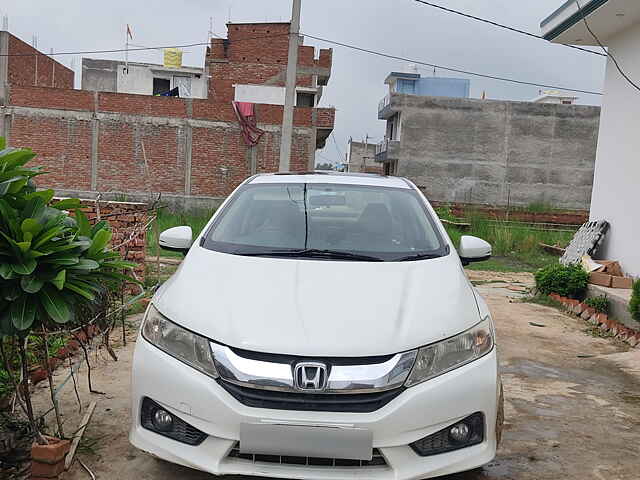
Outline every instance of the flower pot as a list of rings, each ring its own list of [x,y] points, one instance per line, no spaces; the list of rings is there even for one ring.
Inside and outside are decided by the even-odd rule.
[[[34,442],[31,449],[32,461],[32,478],[57,478],[64,470],[64,463],[66,455],[69,451],[71,445],[69,441],[46,436],[46,440],[50,443],[46,445],[41,445]]]

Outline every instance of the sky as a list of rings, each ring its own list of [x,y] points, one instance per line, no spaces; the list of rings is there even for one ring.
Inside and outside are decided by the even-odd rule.
[[[605,58],[500,29],[426,6],[411,0],[302,0],[301,32],[307,34],[411,59],[476,72],[532,82],[591,91],[602,91],[604,83]],[[4,0],[0,5],[0,16],[7,15],[10,32],[29,43],[36,34],[38,48],[45,53],[53,52],[124,48],[127,22],[132,28],[135,44],[143,46],[169,46],[207,41],[211,17],[215,34],[226,36],[226,21],[243,22],[288,21],[291,14],[291,0],[185,0],[181,2],[157,0],[152,3],[139,0],[113,0],[106,2],[79,0]],[[377,119],[378,102],[388,93],[384,80],[389,72],[407,69],[408,62],[382,58],[307,38],[305,44],[323,48],[334,47],[332,76],[320,104],[337,108],[335,129],[325,148],[316,154],[316,161],[337,163],[343,160],[350,138],[360,142],[367,134],[374,143],[383,140],[385,123]],[[538,34],[540,22],[562,4],[564,0],[430,0],[441,5]],[[506,100],[530,100],[539,94],[539,87],[519,85],[436,70],[435,75],[471,79],[471,98],[479,98],[485,91],[487,98]],[[183,61],[184,65],[203,66],[205,47],[195,47],[184,50]],[[162,63],[161,51],[130,52],[130,60]],[[78,87],[82,55],[55,57],[68,67],[74,61]],[[578,94],[580,104],[600,105],[600,96]],[[121,59],[122,54],[87,55],[87,57]],[[434,74],[433,69],[425,66],[420,73],[430,76]]]

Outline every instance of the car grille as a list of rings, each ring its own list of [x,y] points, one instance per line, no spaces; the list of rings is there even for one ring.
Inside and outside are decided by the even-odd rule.
[[[281,410],[363,413],[368,413],[376,411],[389,403],[404,391],[404,388],[398,388],[393,390],[373,393],[349,394],[316,394],[281,392],[258,389],[238,386],[227,382],[222,379],[218,379],[218,383],[239,402],[250,407]]]
[[[383,467],[387,466],[387,462],[378,449],[373,449],[372,454],[372,460],[368,461],[364,460],[356,460],[328,458],[270,455],[240,453],[239,442],[236,442],[227,457],[244,460],[256,463],[268,463],[284,465],[301,465],[306,466],[329,467]]]

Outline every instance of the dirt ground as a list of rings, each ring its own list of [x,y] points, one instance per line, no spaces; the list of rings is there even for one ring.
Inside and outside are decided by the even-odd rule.
[[[506,400],[506,423],[502,446],[495,461],[479,470],[447,477],[446,480],[637,480],[640,476],[640,464],[638,459],[640,416],[640,349],[631,350],[625,345],[608,338],[597,338],[584,333],[588,326],[580,320],[566,316],[552,308],[521,302],[521,297],[533,281],[530,274],[508,274],[470,271],[470,277],[487,300],[496,322],[500,357]],[[130,369],[138,316],[131,317],[127,345],[117,347],[118,362],[113,362],[103,351],[94,356],[93,385],[105,395],[89,394],[86,387],[86,366],[80,371],[78,386],[83,409],[94,399],[98,405],[77,455],[94,473],[98,479],[141,480],[177,478],[188,480],[212,479],[209,475],[159,461],[128,444]],[[71,382],[64,389],[61,397],[66,429],[72,432],[80,422],[81,415]],[[41,413],[51,407],[47,389],[41,386],[36,389],[36,403]],[[76,462],[66,475],[65,479],[80,480],[90,479],[89,474]],[[58,382],[69,373],[63,370],[57,373]]]

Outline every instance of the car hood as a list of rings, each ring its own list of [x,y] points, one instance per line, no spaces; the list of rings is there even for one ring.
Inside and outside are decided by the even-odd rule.
[[[309,356],[342,356],[350,357],[395,354],[451,337],[471,327],[479,321],[479,312],[472,288],[454,254],[437,259],[403,262],[360,262],[247,257],[215,252],[196,246],[191,250],[178,270],[157,292],[154,304],[160,312],[179,325],[228,346],[259,352]]]

